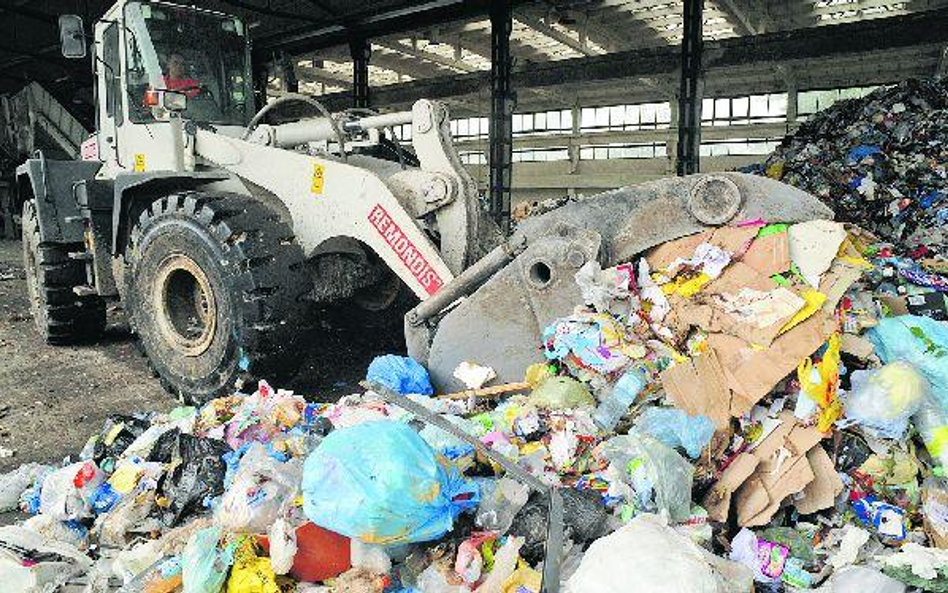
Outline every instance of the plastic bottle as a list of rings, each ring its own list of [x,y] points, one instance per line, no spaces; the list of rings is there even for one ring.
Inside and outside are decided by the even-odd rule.
[[[593,419],[600,428],[607,432],[612,432],[623,416],[628,412],[629,408],[645,385],[644,379],[634,369],[623,374],[608,393],[603,397],[601,402],[593,414]]]
[[[529,495],[529,487],[509,478],[505,477],[496,481],[489,490],[485,487],[476,513],[476,524],[486,530],[506,533],[513,521],[514,517],[527,502]]]

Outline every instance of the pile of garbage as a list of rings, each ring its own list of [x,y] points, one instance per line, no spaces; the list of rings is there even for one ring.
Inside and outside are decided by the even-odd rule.
[[[743,170],[777,179],[817,196],[835,211],[838,220],[856,223],[884,239],[911,249],[926,249],[945,254],[948,214],[948,79],[910,79],[891,87],[882,87],[863,97],[841,101],[811,116],[761,164]]]
[[[0,509],[19,508],[33,516],[18,525],[0,528],[0,582],[13,591],[49,590],[67,581],[97,591],[236,593],[294,591],[465,593],[692,591],[948,591],[948,329],[944,296],[946,260],[895,257],[893,248],[854,226],[820,220],[794,224],[749,220],[663,243],[632,262],[604,270],[589,262],[575,275],[584,300],[548,326],[522,382],[497,385],[492,369],[469,360],[454,371],[466,391],[435,395],[425,367],[410,358],[388,355],[372,361],[362,392],[320,404],[261,382],[256,390],[161,414],[113,417],[76,457],[57,467],[29,464],[0,477]]]

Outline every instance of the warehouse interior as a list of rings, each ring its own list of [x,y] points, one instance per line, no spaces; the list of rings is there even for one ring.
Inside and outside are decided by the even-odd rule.
[[[458,152],[485,194],[490,194],[490,114],[510,123],[494,142],[510,145],[511,178],[493,191],[510,194],[513,203],[571,195],[583,195],[676,173],[681,115],[690,98],[681,96],[681,49],[686,29],[684,2],[651,0],[510,2],[500,15],[484,1],[376,2],[369,7],[357,3],[309,0],[281,1],[213,0],[200,5],[241,16],[250,25],[255,62],[261,101],[292,90],[319,98],[333,111],[356,105],[386,111],[403,109],[419,98],[439,99],[449,106]],[[842,98],[859,97],[878,87],[914,77],[940,76],[946,69],[946,3],[941,0],[770,1],[710,0],[690,17],[700,23],[701,43],[700,171],[727,171],[759,160],[809,116]],[[87,64],[67,61],[60,56],[55,24],[59,14],[78,13],[89,25],[112,3],[105,1],[12,0],[3,11],[0,92],[7,102],[27,83],[37,81],[77,120],[54,121],[73,142],[93,125],[91,72]],[[7,155],[21,154],[8,122],[1,142]],[[494,50],[510,58],[492,72]],[[492,82],[509,90],[504,98],[494,96]],[[410,140],[406,126],[395,132],[401,140]],[[509,36],[497,31],[494,22],[509,28]],[[352,57],[367,50],[365,63]],[[367,76],[357,79],[358,68],[367,68]]]
[[[0,593],[948,593],[948,0],[0,0]]]

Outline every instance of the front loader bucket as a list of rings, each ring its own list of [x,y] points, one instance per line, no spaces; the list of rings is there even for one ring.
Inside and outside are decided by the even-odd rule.
[[[772,222],[794,222],[833,218],[832,211],[811,195],[768,178],[736,173],[719,173],[657,180],[600,194],[523,222],[512,237],[406,316],[406,335],[410,355],[427,364],[436,389],[450,392],[462,387],[452,376],[457,365],[465,360],[495,368],[500,382],[520,381],[527,366],[544,360],[540,349],[542,328],[568,314],[583,300],[573,275],[587,262],[596,259],[604,269],[628,261],[653,246],[716,226],[756,219]]]

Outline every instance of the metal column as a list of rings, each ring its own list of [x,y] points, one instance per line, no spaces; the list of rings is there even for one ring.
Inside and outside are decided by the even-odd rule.
[[[494,0],[490,6],[491,36],[491,109],[489,127],[489,197],[490,213],[506,234],[510,228],[513,136],[512,131],[512,117],[515,101],[515,95],[511,87],[511,73],[512,65],[510,49],[510,39],[512,28],[512,12],[509,0]]]
[[[299,93],[299,82],[295,70],[295,66],[294,59],[285,54],[281,54],[279,64],[281,72],[282,86],[282,90],[286,92]]]
[[[368,67],[371,54],[371,46],[367,39],[361,38],[351,38],[349,42],[350,54],[353,60],[353,106],[360,108],[368,108],[370,105],[370,92],[368,76]]]
[[[702,57],[703,49],[703,0],[684,0],[683,24],[684,28],[681,49],[681,75],[678,99],[678,126],[677,171],[678,176],[692,174],[700,172],[701,118],[701,110],[703,95]]]

